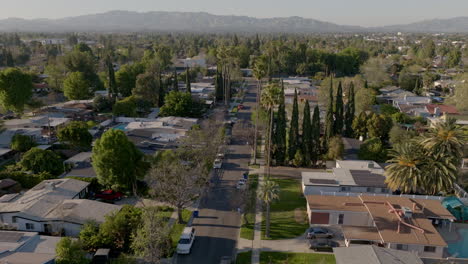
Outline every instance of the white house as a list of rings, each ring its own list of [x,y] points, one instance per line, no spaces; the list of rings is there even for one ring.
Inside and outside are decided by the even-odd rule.
[[[330,170],[314,172],[302,172],[302,187],[304,195],[320,194],[323,195],[339,193],[367,193],[388,194],[392,192],[387,186],[385,182],[384,170],[380,166],[379,164],[373,161],[349,160],[338,160],[336,163],[336,167]]]
[[[71,179],[57,179],[53,180],[46,180],[37,185],[23,194],[10,195],[7,199],[3,199],[0,203],[0,221],[4,226],[18,230],[27,231],[41,232],[53,234],[63,234],[67,236],[77,236],[83,224],[89,220],[94,220],[98,222],[103,222],[105,215],[120,209],[120,206],[99,202],[97,201],[82,199],[87,195],[89,183],[82,181]]]

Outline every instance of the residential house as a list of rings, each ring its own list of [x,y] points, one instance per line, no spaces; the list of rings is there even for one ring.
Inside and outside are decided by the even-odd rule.
[[[341,247],[333,248],[336,264],[361,264],[365,263],[370,264],[423,264],[423,262],[416,254],[412,252],[408,252],[400,250],[396,250],[388,248],[379,247],[374,245],[361,245],[363,246],[347,247]]]
[[[371,196],[367,195],[351,196],[337,196],[333,197],[322,195],[306,195],[308,217],[311,224],[340,225],[342,230],[346,246],[365,243],[377,245],[387,248],[413,252],[422,257],[442,258],[447,244],[438,231],[435,226],[444,227],[451,224],[456,218],[441,205],[440,201],[434,200],[417,199],[395,196]]]
[[[5,149],[10,148],[11,142],[14,136],[18,134],[31,137],[36,143],[45,143],[46,139],[42,137],[42,128],[7,128],[2,132],[0,134],[0,147]],[[4,149],[3,154],[7,154],[6,150],[5,151]]]
[[[13,129],[24,128],[39,128],[43,130],[48,130],[49,128],[54,131],[56,131],[70,122],[71,120],[70,118],[52,117],[39,115],[41,116],[36,116],[26,119],[13,119],[4,121],[4,127],[8,129],[13,128]]]
[[[353,193],[350,195],[357,195],[362,193],[381,194],[388,194],[392,192],[387,186],[385,182],[386,177],[383,174],[384,170],[374,161],[337,161],[336,168],[320,172],[302,172],[302,187],[304,195],[320,194],[321,195],[333,195],[336,193]]]
[[[20,191],[21,191],[21,185],[17,182],[11,179],[7,178],[5,179],[1,179],[0,182],[0,197],[5,194],[16,193]]]
[[[405,97],[406,96],[415,96],[417,95],[409,91],[407,91],[395,86],[387,86],[389,87],[384,87],[379,90],[381,94],[376,96],[377,101],[381,103],[384,103],[393,104],[394,101]]]
[[[450,105],[438,104],[427,104],[425,107],[426,110],[430,116],[434,117],[438,117],[444,115],[459,115],[459,113],[455,106]]]
[[[82,226],[89,220],[93,220],[99,223],[105,221],[105,215],[117,210],[120,210],[120,206],[105,203],[92,200],[83,199],[87,196],[89,183],[82,181],[71,179],[57,179],[53,180],[47,180],[42,182],[26,192],[8,197],[10,199],[2,199],[0,203],[0,219],[3,225],[18,230],[40,232],[52,234],[60,234],[68,236],[77,236]]]
[[[61,238],[59,237],[46,236],[40,235],[36,232],[1,231],[0,232],[0,264],[54,264],[56,255],[55,249],[57,244]]]

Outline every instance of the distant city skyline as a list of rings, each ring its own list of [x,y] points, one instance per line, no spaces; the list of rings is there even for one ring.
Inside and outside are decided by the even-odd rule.
[[[152,0],[72,0],[49,0],[45,1],[31,0],[20,0],[10,1],[4,0],[0,12],[0,19],[13,17],[30,19],[39,18],[59,18],[107,12],[114,10],[122,10],[143,12],[160,11],[206,12],[218,15],[230,15],[249,16],[261,18],[298,16],[306,18],[311,18],[343,25],[376,26],[412,23],[427,19],[444,18],[451,18],[461,16],[468,16],[468,0],[394,0],[390,1],[376,0],[330,0],[326,1],[308,0],[238,0],[234,1],[224,0],[176,0],[172,1]]]

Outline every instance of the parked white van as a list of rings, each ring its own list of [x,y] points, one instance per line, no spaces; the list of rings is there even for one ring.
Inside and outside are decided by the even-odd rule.
[[[189,254],[190,252],[195,239],[195,229],[192,227],[185,227],[183,231],[177,246],[177,253],[180,254]]]

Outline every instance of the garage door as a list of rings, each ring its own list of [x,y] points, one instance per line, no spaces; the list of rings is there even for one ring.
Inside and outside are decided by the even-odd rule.
[[[329,213],[324,213],[312,212],[311,217],[311,224],[329,224]]]

